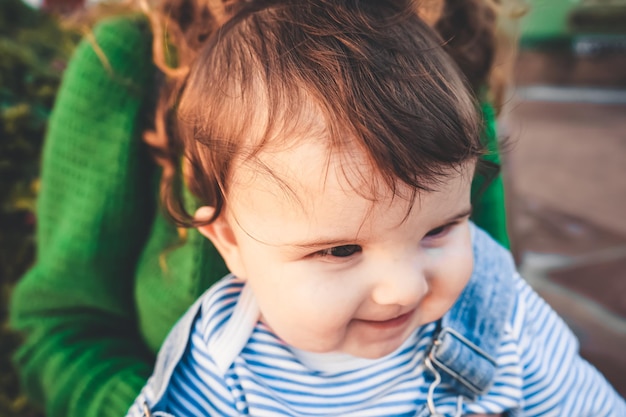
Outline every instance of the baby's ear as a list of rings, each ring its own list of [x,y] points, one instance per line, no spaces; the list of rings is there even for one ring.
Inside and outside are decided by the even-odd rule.
[[[211,223],[203,226],[198,227],[198,231],[212,242],[224,260],[229,270],[239,278],[245,279],[245,270],[241,255],[240,249],[232,227],[223,211],[218,218]],[[196,211],[194,217],[199,220],[207,219],[211,218],[215,210],[213,207],[203,206]]]

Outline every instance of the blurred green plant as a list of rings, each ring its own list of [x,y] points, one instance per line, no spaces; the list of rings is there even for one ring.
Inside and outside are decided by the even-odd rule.
[[[19,342],[17,335],[9,331],[6,324],[8,301],[14,284],[30,265],[34,255],[35,200],[38,182],[41,148],[47,122],[65,64],[78,40],[77,34],[64,30],[54,16],[32,9],[20,0],[0,0],[0,271],[0,417],[32,417],[41,415],[31,406],[20,392],[18,379],[11,365],[10,358]]]

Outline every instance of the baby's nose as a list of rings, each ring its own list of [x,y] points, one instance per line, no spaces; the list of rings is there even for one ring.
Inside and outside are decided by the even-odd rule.
[[[376,283],[373,289],[372,294],[373,301],[380,305],[392,305],[413,306],[417,305],[427,292],[428,287],[424,272],[421,267],[413,262],[407,261],[408,262],[396,263],[376,278]]]

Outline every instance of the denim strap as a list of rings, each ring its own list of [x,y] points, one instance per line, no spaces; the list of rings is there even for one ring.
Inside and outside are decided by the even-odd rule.
[[[443,381],[451,384],[460,394],[472,400],[488,391],[495,377],[497,350],[506,324],[509,319],[515,299],[515,290],[513,279],[515,272],[515,265],[509,252],[497,243],[483,231],[472,225],[474,260],[473,273],[466,287],[453,307],[440,321],[438,330],[428,356],[433,364],[442,374]]]

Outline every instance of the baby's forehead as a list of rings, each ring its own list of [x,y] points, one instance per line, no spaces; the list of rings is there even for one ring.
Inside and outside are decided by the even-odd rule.
[[[321,198],[343,197],[347,195],[359,196],[374,201],[389,199],[396,193],[400,194],[400,190],[394,192],[376,167],[367,153],[355,144],[347,143],[334,147],[326,138],[314,137],[302,138],[284,143],[280,146],[270,145],[256,153],[254,157],[242,159],[234,165],[229,188],[232,194],[239,194],[249,192],[251,188],[269,193],[277,198],[296,202],[300,205],[307,207],[312,205]]]
[[[368,162],[364,153],[341,151],[329,152],[327,147],[318,142],[307,141],[279,151],[261,151],[254,160],[247,160],[234,169],[227,205],[227,209],[242,228],[259,240],[276,244],[286,241],[297,240],[299,234],[307,235],[311,230],[324,230],[326,234],[334,230],[341,230],[355,238],[363,226],[367,228],[368,223],[391,209],[402,212],[401,220],[411,207],[409,201],[397,199]]]
[[[278,246],[318,234],[333,236],[339,234],[344,238],[357,239],[375,235],[377,231],[394,229],[412,218],[410,227],[417,227],[419,221],[431,227],[439,222],[441,215],[448,217],[469,208],[469,180],[465,180],[463,175],[452,176],[438,191],[417,190],[405,184],[400,184],[394,189],[388,186],[384,179],[372,166],[364,152],[328,152],[327,148],[314,142],[303,142],[296,146],[273,152],[260,152],[256,161],[246,161],[235,169],[230,192],[227,198],[226,211],[246,233],[258,241]]]
[[[255,119],[261,121],[246,132],[245,140],[231,166],[227,181],[226,199],[248,200],[248,205],[257,204],[249,199],[253,192],[259,192],[283,204],[286,210],[312,211],[317,206],[324,204],[344,203],[347,196],[362,200],[370,206],[408,205],[408,211],[417,194],[437,189],[451,171],[453,176],[461,172],[460,167],[448,166],[433,169],[443,174],[435,178],[417,179],[410,186],[397,175],[393,158],[377,158],[373,149],[348,121],[335,118],[323,111],[310,97],[292,111],[292,118],[287,117],[286,108],[272,114],[281,116],[271,122],[267,121],[268,112]],[[419,172],[419,162],[415,161],[415,172]]]

